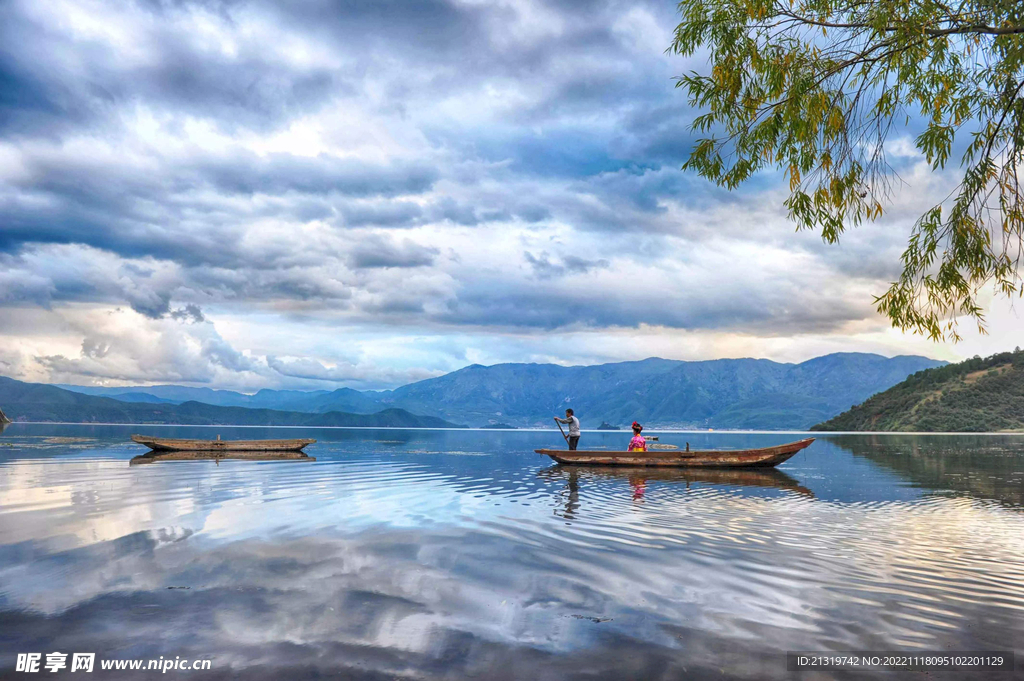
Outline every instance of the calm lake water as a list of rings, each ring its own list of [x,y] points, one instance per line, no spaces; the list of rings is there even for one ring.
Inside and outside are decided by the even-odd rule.
[[[1024,436],[826,435],[775,471],[732,473],[592,469],[557,466],[531,450],[561,443],[559,432],[184,428],[13,425],[0,436],[0,676],[12,676],[17,652],[96,652],[98,658],[209,658],[211,671],[177,673],[179,678],[415,678],[442,679],[680,678],[855,678],[838,672],[787,672],[786,650],[1012,650],[1024,662]],[[129,465],[145,448],[127,442],[129,432],[174,436],[239,438],[311,436],[320,440],[307,451],[316,461],[184,461]],[[706,448],[764,446],[799,439],[792,434],[662,433],[662,441]],[[583,433],[586,447],[621,448],[629,437],[621,433]],[[984,672],[977,678],[1013,678],[1013,672]]]

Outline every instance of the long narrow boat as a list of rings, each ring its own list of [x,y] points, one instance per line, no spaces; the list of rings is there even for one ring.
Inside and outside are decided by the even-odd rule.
[[[315,443],[315,439],[250,440],[210,440],[159,438],[132,434],[131,439],[135,442],[146,446],[155,451],[164,452],[185,452],[190,451],[205,452],[299,452],[308,445]]]
[[[634,466],[693,467],[729,468],[754,468],[773,467],[785,461],[812,443],[814,438],[806,439],[772,447],[741,450],[655,450],[643,452],[592,450],[565,450],[537,449],[536,453],[549,456],[559,463],[571,464]]]

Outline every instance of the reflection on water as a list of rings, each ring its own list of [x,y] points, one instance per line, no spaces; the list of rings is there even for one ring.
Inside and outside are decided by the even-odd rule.
[[[316,459],[301,452],[249,451],[196,451],[162,452],[151,451],[145,454],[135,456],[129,461],[129,465],[140,465],[171,461],[188,461],[211,460],[217,462],[224,460],[267,461],[281,461],[314,462]]]
[[[738,469],[680,468],[607,466],[553,465],[539,471],[538,476],[549,480],[560,479],[566,483],[561,495],[565,502],[564,508],[554,511],[568,520],[574,520],[580,505],[579,495],[581,479],[587,485],[594,484],[593,496],[600,494],[599,490],[603,488],[606,495],[627,496],[634,502],[645,501],[648,484],[655,481],[677,483],[683,485],[676,491],[696,491],[704,486],[765,487],[788,490],[810,497],[814,496],[811,490],[801,485],[792,477],[778,469]],[[620,485],[600,485],[613,480],[626,481],[630,487],[627,491]],[[602,504],[614,504],[614,499],[602,499]]]
[[[312,461],[194,460],[142,466],[126,465],[145,449],[127,442],[128,427],[14,425],[3,434],[0,450],[0,663],[8,674],[16,651],[96,651],[100,657],[210,657],[215,671],[272,679],[334,673],[357,678],[574,678],[816,678],[785,670],[785,650],[1013,650],[1024,656],[1024,519],[1020,497],[1024,471],[1024,437],[826,436],[775,471],[689,471],[554,466],[531,450],[557,443],[557,432],[316,430]],[[662,434],[662,442],[705,448],[765,446],[792,440],[791,434]],[[241,429],[224,437],[296,437],[293,429]],[[623,434],[584,433],[588,446],[616,446]],[[205,429],[167,428],[167,436],[204,437]]]
[[[1024,436],[1006,438],[980,435],[968,435],[953,437],[898,435],[860,435],[856,436],[833,436],[836,444],[855,455],[862,456],[920,486],[967,494],[979,498],[996,500],[1014,508],[1024,508],[1024,467],[1021,462],[1021,448],[1019,444]]]

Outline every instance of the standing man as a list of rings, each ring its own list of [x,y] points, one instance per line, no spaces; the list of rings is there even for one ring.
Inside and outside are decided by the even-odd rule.
[[[580,422],[578,418],[574,416],[574,410],[570,408],[565,410],[566,418],[562,419],[556,416],[554,420],[559,423],[568,424],[569,428],[568,442],[569,450],[573,451],[577,449],[577,445],[580,438]]]

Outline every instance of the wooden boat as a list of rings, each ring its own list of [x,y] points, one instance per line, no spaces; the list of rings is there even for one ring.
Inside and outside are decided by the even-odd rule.
[[[219,440],[206,440],[161,438],[139,435],[132,435],[131,439],[135,442],[146,446],[155,451],[162,452],[299,452],[308,445],[315,443],[316,439],[258,440]]]
[[[599,465],[733,468],[742,467],[755,468],[776,466],[810,445],[815,438],[806,439],[772,447],[741,450],[655,450],[644,452],[589,450],[565,450],[537,449],[536,453],[549,456],[559,463]]]
[[[316,458],[297,451],[226,451],[222,452],[214,451],[168,451],[163,453],[152,451],[146,454],[133,457],[129,462],[130,466],[168,461],[214,460],[218,462],[222,460],[269,461],[298,461],[315,462]]]

